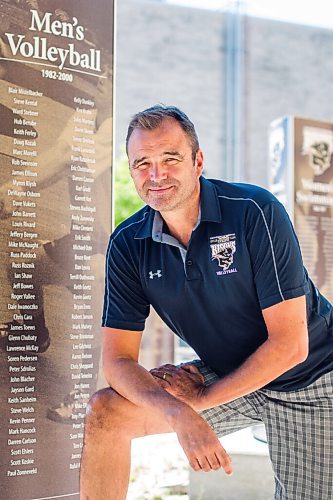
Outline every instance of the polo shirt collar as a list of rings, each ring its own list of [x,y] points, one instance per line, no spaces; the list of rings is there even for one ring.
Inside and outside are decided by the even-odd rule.
[[[222,218],[221,209],[218,197],[217,190],[214,184],[202,176],[201,176],[200,180],[201,186],[200,196],[201,214],[201,221],[214,222],[218,223],[222,222]]]
[[[222,220],[221,210],[215,185],[201,175],[200,182],[201,185],[200,194],[201,222],[205,221],[214,222],[221,222]],[[155,216],[155,211],[148,206],[145,219],[139,227],[135,235],[135,239],[144,239],[152,236],[153,227]]]
[[[152,236],[152,231],[154,218],[155,210],[152,209],[148,206],[147,206],[143,222],[140,224],[138,229],[135,234],[134,238],[137,239],[144,239],[148,238]]]

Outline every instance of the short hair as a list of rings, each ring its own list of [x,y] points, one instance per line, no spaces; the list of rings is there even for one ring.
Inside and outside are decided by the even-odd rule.
[[[183,129],[189,140],[192,150],[192,157],[194,162],[195,160],[196,154],[199,148],[199,142],[194,125],[183,111],[174,106],[167,106],[160,104],[158,104],[153,106],[135,114],[130,121],[128,128],[126,140],[126,151],[128,154],[128,142],[134,130],[137,129],[153,130],[159,127],[165,119],[172,118],[176,120]]]

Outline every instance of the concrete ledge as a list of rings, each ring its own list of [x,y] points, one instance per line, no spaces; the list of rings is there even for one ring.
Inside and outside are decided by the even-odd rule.
[[[261,442],[254,438],[252,429],[248,428],[221,438],[221,442],[232,458],[234,472],[231,477],[227,476],[223,471],[216,471],[207,473],[190,471],[190,475],[189,496],[190,500],[273,500],[275,487],[274,482],[274,477],[269,457],[268,448],[266,443]],[[263,426],[257,426],[255,431],[263,431]]]
[[[227,476],[223,471],[216,471],[207,473],[190,471],[190,479],[189,496],[190,500],[273,500],[274,496],[274,481],[273,474],[269,458],[265,456],[245,455],[232,455],[234,472],[231,477]]]

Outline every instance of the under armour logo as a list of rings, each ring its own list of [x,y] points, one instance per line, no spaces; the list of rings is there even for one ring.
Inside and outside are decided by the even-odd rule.
[[[154,273],[151,271],[149,273],[149,277],[150,279],[154,279],[154,277],[160,278],[162,277],[162,273],[160,269],[158,270]]]

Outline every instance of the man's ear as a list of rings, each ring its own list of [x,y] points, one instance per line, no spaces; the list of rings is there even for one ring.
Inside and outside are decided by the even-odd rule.
[[[198,171],[198,175],[200,176],[201,175],[203,170],[204,160],[203,151],[199,148],[197,152],[196,151],[195,165]]]

